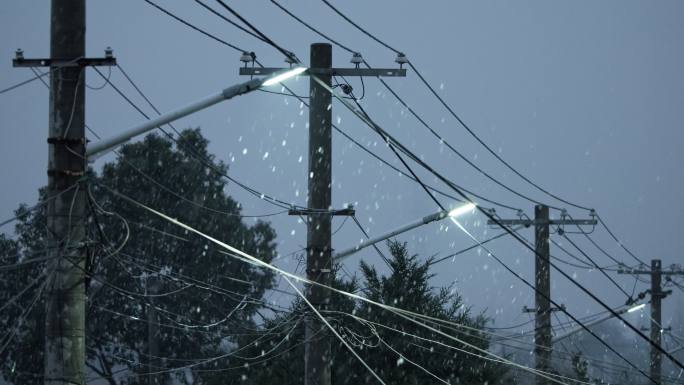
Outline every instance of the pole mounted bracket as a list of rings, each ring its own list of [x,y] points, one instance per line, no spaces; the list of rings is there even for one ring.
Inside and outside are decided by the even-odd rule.
[[[523,306],[522,311],[524,313],[538,313],[537,308],[532,307],[532,308],[525,306]],[[564,311],[566,310],[566,306],[562,303],[560,307],[553,307],[548,310],[551,312],[560,311]]]
[[[326,210],[328,211],[323,210],[305,209],[292,209],[288,210],[288,215],[303,216],[313,215],[320,214],[336,216],[354,216],[356,211],[352,208],[344,208],[346,209],[330,210]]]
[[[84,171],[76,170],[66,170],[52,169],[48,169],[47,172],[48,176],[52,177],[57,176],[67,176],[71,177],[76,176],[81,177],[85,175]]]
[[[54,137],[51,137],[47,138],[47,143],[50,144],[61,144],[72,145],[85,144],[86,142],[87,141],[83,138],[72,138]]]
[[[108,47],[105,50],[105,57],[99,58],[86,58],[84,57],[72,59],[56,58],[45,58],[25,59],[23,50],[19,49],[16,52],[13,61],[13,67],[75,67],[98,66],[116,66],[117,62],[115,57],[113,55],[113,50]]]

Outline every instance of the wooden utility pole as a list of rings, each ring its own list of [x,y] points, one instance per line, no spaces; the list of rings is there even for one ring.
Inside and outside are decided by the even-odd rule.
[[[662,308],[661,310],[662,301],[667,295],[672,294],[670,290],[662,291],[662,275],[667,277],[675,275],[684,275],[684,270],[675,267],[665,272],[662,268],[662,263],[660,259],[653,259],[651,262],[651,270],[627,269],[619,269],[617,274],[644,275],[650,275],[651,283],[650,295],[651,313],[650,338],[657,346],[661,346],[662,332],[664,329],[661,322],[662,318]],[[659,384],[661,383],[662,371],[662,352],[655,346],[651,343],[650,360],[650,377]]]
[[[375,77],[386,76],[406,76],[406,69],[361,69],[358,65],[364,61],[360,54],[354,54],[351,61],[357,68],[332,68],[332,46],[328,43],[315,43],[310,46],[310,67],[300,76],[310,76],[309,125],[308,177],[308,202],[306,210],[289,210],[289,215],[307,216],[307,279],[329,286],[333,280],[333,274],[331,220],[334,215],[354,215],[354,209],[333,210],[331,206],[332,140],[332,95],[328,89],[316,81],[315,76],[329,88],[332,88],[332,78],[337,75],[354,77],[369,76]],[[332,353],[330,335],[324,323],[313,314],[309,314],[305,323],[305,385],[331,385]],[[330,291],[318,285],[307,285],[306,295],[309,302],[319,310],[326,310],[330,300]],[[284,70],[281,68],[261,68],[248,66],[249,61],[254,61],[254,55],[245,52],[240,59],[246,65],[239,70],[241,75],[268,75]],[[292,64],[296,63],[295,57],[290,57],[286,60]]]
[[[51,0],[50,58],[26,59],[21,49],[17,50],[13,65],[17,67],[50,67],[50,74],[47,188],[46,220],[48,249],[51,256],[47,269],[48,274],[44,288],[46,300],[44,372],[44,384],[63,385],[85,384],[85,243],[86,190],[80,184],[86,169],[85,106],[85,66],[108,66],[117,65],[111,49],[107,48],[105,58],[85,58],[86,15],[85,0]]]
[[[535,208],[535,252],[537,257],[535,259],[535,287],[537,290],[535,293],[535,341],[536,369],[548,372],[551,368],[552,337],[551,332],[551,305],[550,301],[551,295],[550,279],[549,210],[548,206],[537,205]],[[538,376],[539,379],[543,378]]]
[[[552,346],[551,312],[559,310],[551,307],[550,262],[550,246],[549,242],[550,230],[550,225],[564,226],[569,225],[596,225],[596,219],[584,220],[574,220],[563,217],[557,220],[550,219],[548,206],[542,205],[535,205],[535,219],[524,218],[508,220],[502,219],[497,222],[490,220],[488,224],[498,224],[506,226],[512,226],[523,225],[527,227],[534,225],[535,231],[535,309],[522,308],[524,312],[535,312],[535,369],[549,373],[552,369],[551,360]],[[546,385],[550,383],[547,379],[537,375],[537,385]]]
[[[307,279],[329,286],[332,282],[331,231],[331,216],[328,212],[331,208],[331,193],[332,133],[331,129],[332,109],[332,95],[311,77],[310,88],[308,169],[308,207],[311,211],[308,216],[307,249]],[[305,338],[307,342],[305,346],[305,385],[331,385],[331,342],[325,324],[312,315],[305,320]],[[315,69],[330,69],[332,65],[332,48],[330,44],[318,43],[311,45],[310,56],[310,68]],[[309,285],[306,293],[309,301],[320,310],[327,310],[330,297],[330,291],[319,286]],[[332,75],[318,75],[328,86],[332,86]]]
[[[661,331],[663,328],[661,322],[661,303],[664,296],[662,292],[661,283],[661,275],[662,271],[661,260],[653,259],[651,265],[651,316],[650,339],[661,347]],[[650,357],[650,376],[659,384],[661,383],[662,365],[662,357],[660,351],[651,346]]]
[[[46,295],[45,384],[85,384],[85,255],[82,243],[85,238],[85,218],[86,196],[84,189],[77,187],[51,200],[47,206],[48,245],[55,258],[51,260],[47,271],[53,273],[47,278]],[[81,66],[51,67],[48,151],[48,196],[52,196],[70,188],[82,178],[86,169],[85,146],[85,68]],[[86,11],[85,0],[51,0],[51,41],[50,58],[55,59],[73,60],[85,56]]]

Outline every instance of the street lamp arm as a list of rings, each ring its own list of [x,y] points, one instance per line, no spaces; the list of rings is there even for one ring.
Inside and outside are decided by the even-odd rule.
[[[333,258],[337,263],[348,256],[357,252],[360,250],[405,232],[432,222],[443,219],[448,216],[448,212],[444,211],[438,211],[440,212],[433,213],[413,222],[407,224],[380,236],[366,240],[355,246],[335,254]]]
[[[627,313],[631,313],[643,309],[646,304],[637,304],[639,305],[629,307],[625,307],[616,311],[615,314],[610,314],[606,316],[585,324],[585,327],[590,327],[611,319],[618,316]],[[565,339],[580,332],[586,329],[579,327],[563,335],[557,337],[552,340],[552,343],[556,343]]]
[[[224,90],[183,107],[137,125],[119,134],[107,139],[101,141],[87,147],[86,152],[86,157],[91,160],[130,140],[134,137],[145,133],[153,129],[174,121],[233,97],[245,94],[257,89],[261,86],[264,80],[259,78],[225,88]]]

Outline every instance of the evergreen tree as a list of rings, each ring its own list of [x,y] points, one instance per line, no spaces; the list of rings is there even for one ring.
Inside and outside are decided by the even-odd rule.
[[[493,384],[504,377],[505,369],[501,366],[474,356],[482,354],[463,344],[446,338],[376,306],[335,293],[332,297],[330,309],[324,313],[329,322],[351,343],[359,354],[387,384],[424,384],[438,381],[428,372],[452,384]],[[476,331],[483,328],[487,320],[484,316],[472,314],[458,295],[447,288],[436,290],[430,286],[429,261],[420,262],[417,255],[409,255],[406,244],[390,242],[390,276],[381,276],[373,266],[361,263],[362,293],[371,300],[447,321],[451,324],[429,322],[431,326],[482,349],[487,349],[489,342],[486,334]],[[291,312],[279,315],[267,322],[267,331],[277,334],[268,336],[267,347],[250,345],[243,346],[255,359],[246,359],[239,376],[232,377],[254,384],[272,384],[299,385],[303,383],[304,329],[301,321],[293,327],[293,320],[300,320],[305,316],[314,316],[302,301],[294,301]],[[340,341],[331,336],[333,343],[333,383],[338,384],[372,383],[376,381]],[[337,279],[333,285],[351,293],[360,289],[357,280],[345,281]],[[441,344],[452,345],[462,351],[448,348]],[[223,383],[216,378],[211,384]]]
[[[275,232],[267,223],[259,221],[250,226],[242,222],[240,205],[226,194],[227,182],[218,174],[227,172],[227,167],[207,152],[207,142],[197,130],[185,130],[175,144],[163,137],[149,134],[143,141],[123,146],[115,162],[106,164],[99,176],[91,172],[89,180],[81,187],[89,190],[87,298],[86,332],[88,367],[111,385],[147,384],[150,378],[138,374],[161,372],[157,377],[158,383],[192,383],[196,366],[176,371],[166,370],[194,363],[199,358],[221,355],[243,335],[256,332],[253,314],[261,307],[260,299],[273,282],[273,273],[249,265],[223,254],[206,242],[108,192],[104,185],[221,239],[265,261],[271,261],[275,253]],[[42,383],[45,302],[38,302],[21,322],[11,343],[0,354],[3,377],[15,384]],[[37,210],[22,217],[16,228],[17,239],[0,238],[0,261],[3,266],[27,259],[45,247],[45,210]],[[3,304],[47,271],[44,263],[36,263],[9,270],[0,270],[0,294]],[[0,313],[0,321],[7,325],[17,325],[22,311],[27,309],[43,278],[38,278],[39,283]],[[158,357],[150,357],[148,347],[149,319],[158,329]],[[198,156],[212,162],[210,167],[197,160]]]

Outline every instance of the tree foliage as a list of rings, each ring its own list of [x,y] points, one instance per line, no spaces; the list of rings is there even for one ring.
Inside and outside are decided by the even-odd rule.
[[[86,324],[88,368],[111,384],[147,384],[150,377],[141,375],[150,371],[162,373],[155,377],[159,383],[170,383],[173,376],[179,383],[192,383],[194,366],[184,370],[167,370],[194,364],[197,358],[220,355],[242,335],[255,333],[257,327],[253,319],[264,293],[273,283],[272,273],[237,260],[212,247],[206,241],[146,212],[109,192],[110,188],[193,226],[268,262],[275,254],[275,232],[266,222],[258,221],[250,226],[242,222],[240,205],[225,193],[229,186],[219,174],[227,172],[227,167],[207,152],[207,142],[197,130],[185,130],[175,143],[158,135],[148,135],[143,141],[123,146],[116,160],[105,165],[100,175],[91,172],[89,180],[81,187],[89,190],[87,298]],[[17,302],[0,313],[2,324],[21,326],[8,347],[0,353],[2,372],[5,379],[17,384],[41,383],[44,315],[44,303],[38,302],[19,325],[21,312],[27,308],[46,272],[45,264],[35,263],[19,268],[0,271],[0,300],[5,303],[38,278],[36,286],[20,295]],[[28,259],[45,247],[45,219],[43,210],[37,210],[22,217],[16,227],[16,239],[0,237],[0,255],[2,266]],[[158,326],[158,352],[151,358],[148,349],[148,319]],[[211,162],[211,167],[198,161],[198,157]]]
[[[504,367],[478,357],[482,354],[460,342],[448,339],[413,322],[371,304],[335,293],[332,297],[330,309],[323,313],[339,333],[348,340],[363,359],[387,384],[422,384],[439,382],[436,377],[453,384],[492,384],[504,376]],[[487,320],[482,315],[473,315],[458,295],[446,288],[436,290],[429,285],[429,261],[420,261],[417,255],[409,255],[406,244],[391,242],[390,246],[391,256],[389,261],[390,275],[381,276],[375,267],[365,263],[361,263],[361,278],[347,281],[337,279],[334,285],[352,293],[360,289],[368,299],[442,320],[442,322],[423,322],[468,344],[487,350],[489,342],[485,334],[479,332]],[[268,322],[269,330],[277,330],[279,334],[268,336],[266,343],[247,347],[254,360],[245,360],[244,368],[236,378],[255,384],[303,384],[304,330],[301,317],[313,316],[304,303],[295,300],[291,312],[278,315]],[[332,337],[334,358],[332,367],[333,383],[338,384],[374,383],[378,380],[359,362],[339,340]],[[212,384],[227,383],[215,378]],[[228,375],[220,378],[228,382]]]

